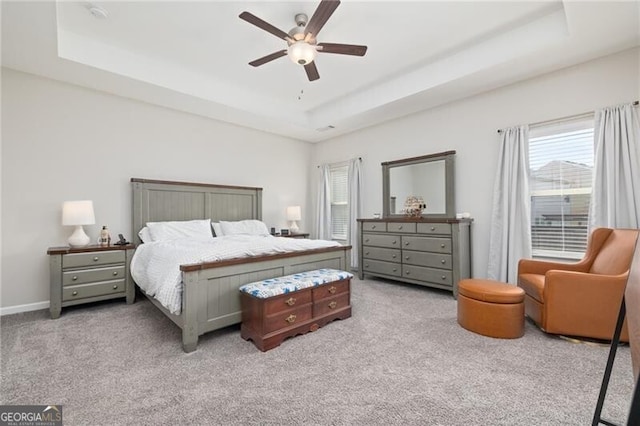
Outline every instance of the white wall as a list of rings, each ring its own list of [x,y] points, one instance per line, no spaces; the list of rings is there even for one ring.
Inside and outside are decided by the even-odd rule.
[[[50,297],[47,247],[65,245],[72,228],[61,226],[61,205],[64,200],[93,199],[97,224],[86,228],[90,237],[97,238],[101,225],[108,225],[113,237],[121,233],[131,240],[131,202],[130,177],[263,187],[263,219],[268,226],[287,227],[285,211],[287,205],[308,205],[307,184],[311,145],[301,142],[111,95],[2,68],[2,126],[1,197],[2,259],[0,307],[35,304],[18,309],[45,308]],[[301,229],[306,229],[312,216],[304,206]],[[3,309],[6,314],[14,309]]]
[[[456,150],[456,211],[470,212],[474,220],[472,231],[472,263],[474,277],[486,277],[489,243],[492,196],[499,146],[497,129],[522,124],[533,123],[588,112],[598,108],[637,100],[640,95],[640,49],[636,48],[509,86],[352,133],[314,146],[313,151],[314,164],[343,161],[353,157],[362,157],[364,188],[364,217],[371,217],[382,210],[382,179],[381,162],[452,150]],[[314,199],[316,196],[316,184],[310,184]],[[311,173],[311,179],[316,179],[316,174]]]

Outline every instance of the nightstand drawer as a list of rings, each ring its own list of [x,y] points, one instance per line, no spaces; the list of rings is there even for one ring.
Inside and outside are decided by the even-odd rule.
[[[89,269],[83,270],[67,271],[63,272],[63,286],[75,285],[79,284],[102,281],[122,279],[125,277],[125,267],[124,265],[118,266],[102,268]]]
[[[104,251],[88,253],[76,253],[63,255],[62,260],[62,267],[65,268],[84,267],[96,265],[100,265],[116,263],[124,263],[126,258],[124,250],[115,250],[113,251]]]
[[[62,300],[65,301],[112,294],[117,293],[125,293],[125,282],[124,278],[119,280],[115,280],[94,284],[83,284],[75,286],[70,286],[63,288]]]

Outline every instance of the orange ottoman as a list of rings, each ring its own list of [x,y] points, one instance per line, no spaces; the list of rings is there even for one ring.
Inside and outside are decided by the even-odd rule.
[[[457,320],[459,324],[466,329],[482,335],[499,338],[518,338],[524,335],[524,290],[520,287],[491,280],[473,279],[464,279],[459,282],[458,287]]]

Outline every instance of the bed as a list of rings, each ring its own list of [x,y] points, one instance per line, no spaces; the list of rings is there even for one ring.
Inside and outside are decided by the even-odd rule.
[[[152,303],[182,330],[182,344],[184,352],[191,352],[196,349],[199,335],[241,322],[240,296],[238,288],[245,283],[321,268],[349,270],[351,246],[338,246],[288,253],[274,254],[202,263],[180,265],[182,280],[182,306],[179,314],[173,314],[154,298],[141,291]],[[132,227],[135,245],[143,244],[137,233],[149,222],[180,221],[200,219],[210,219],[214,221],[236,221],[248,219],[262,220],[262,188],[167,181],[131,178],[133,196],[132,213]]]

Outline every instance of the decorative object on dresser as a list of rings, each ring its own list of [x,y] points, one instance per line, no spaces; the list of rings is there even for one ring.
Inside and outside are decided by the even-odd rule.
[[[128,304],[133,303],[135,295],[133,284],[130,277],[129,266],[135,247],[130,244],[116,246],[104,247],[93,245],[82,248],[58,247],[50,247],[47,252],[50,257],[50,314],[53,319],[59,318],[62,307],[87,303],[116,298],[125,297]]]
[[[310,233],[303,233],[297,232],[299,233],[290,233],[281,235],[282,237],[293,238],[305,239],[309,238]]]
[[[421,285],[449,290],[457,297],[457,284],[459,280],[471,277],[470,238],[471,218],[456,219],[455,205],[454,165],[455,150],[382,163],[383,179],[383,218],[369,219],[358,219],[359,241],[359,276],[362,280],[365,274]],[[395,205],[395,199],[408,199],[410,205],[403,208]]]
[[[68,242],[71,247],[83,247],[89,245],[90,239],[83,229],[83,225],[91,225],[95,224],[95,218],[93,204],[91,200],[84,200],[80,201],[67,201],[63,203],[62,214],[62,226],[76,226],[73,234],[69,237]]]
[[[294,234],[298,232],[299,228],[296,222],[301,220],[301,206],[288,206],[287,209],[287,220],[292,222],[291,223],[289,230]]]
[[[256,347],[264,352],[280,345],[284,339],[315,330],[336,319],[345,319],[351,317],[350,292],[350,281],[353,275],[344,271],[332,269],[320,269],[246,284],[240,287],[242,314],[241,337],[246,340],[252,340]]]

